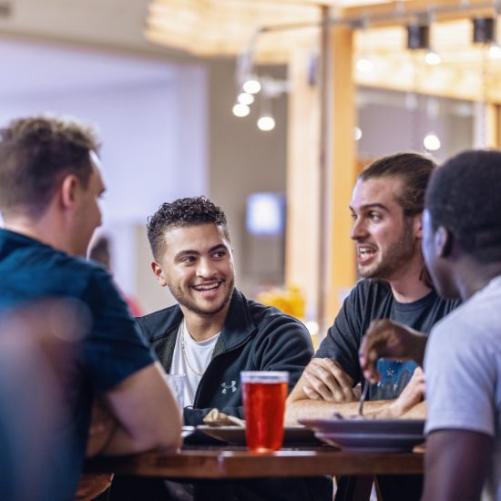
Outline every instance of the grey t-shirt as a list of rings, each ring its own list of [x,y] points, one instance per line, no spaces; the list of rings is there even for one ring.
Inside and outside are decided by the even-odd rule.
[[[427,387],[428,413],[426,433],[442,429],[460,429],[484,433],[494,438],[494,450],[491,468],[485,490],[489,499],[501,500],[501,397],[501,276],[494,279],[483,289],[477,293],[433,328],[428,343],[425,361],[425,368]]]
[[[394,298],[390,285],[383,280],[365,279],[358,282],[344,302],[342,307],[314,357],[328,357],[338,362],[344,371],[350,375],[356,385],[361,379],[361,374],[358,355],[361,342],[372,320],[381,319],[390,319],[427,334],[431,331],[433,325],[443,318],[458,305],[459,301],[445,299],[438,296],[435,290],[413,303],[400,303]],[[384,359],[379,359],[378,366],[380,381],[375,385],[370,385],[369,400],[395,399],[407,384],[417,366],[416,362]]]

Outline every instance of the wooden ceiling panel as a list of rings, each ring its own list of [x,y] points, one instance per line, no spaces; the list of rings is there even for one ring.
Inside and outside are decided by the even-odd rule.
[[[320,15],[319,7],[298,2],[231,0],[155,0],[150,6],[147,21],[146,37],[152,41],[187,51],[199,56],[220,55],[236,55],[247,49],[256,31],[264,26],[294,23],[317,23]],[[290,41],[290,32],[262,34],[258,41],[260,50],[257,54],[258,60],[264,62],[278,62],[286,60]],[[309,34],[294,34],[293,37],[311,40],[311,29]],[[315,44],[315,37],[311,43]]]
[[[358,65],[353,78],[360,84],[469,99],[486,99],[493,102],[501,102],[501,90],[498,84],[501,79],[501,60],[490,59],[486,47],[473,46],[471,22],[467,17],[486,11],[483,0],[469,0],[467,11],[459,9],[457,0],[412,0],[395,2],[348,0],[325,0],[321,4],[333,6],[339,18],[366,20],[366,28],[355,32],[355,59],[370,59],[370,65]],[[250,48],[253,39],[254,61],[260,63],[285,63],[290,60],[292,50],[299,47],[318,48],[319,37],[317,28],[269,31],[255,35],[258,30],[264,27],[301,23],[317,24],[320,19],[319,2],[310,0],[154,0],[150,6],[147,24],[147,37],[154,42],[184,50],[202,57],[238,55]],[[434,67],[425,63],[423,51],[407,51],[405,23],[409,21],[399,17],[403,13],[426,9],[448,9],[445,22],[442,15],[433,22],[431,29],[431,46],[441,57],[442,63]],[[492,12],[491,6],[486,12]]]

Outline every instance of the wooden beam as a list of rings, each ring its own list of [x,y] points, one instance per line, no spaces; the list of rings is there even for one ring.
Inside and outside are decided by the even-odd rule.
[[[332,139],[330,152],[331,164],[331,174],[329,184],[330,198],[330,220],[327,229],[329,237],[328,261],[330,266],[328,277],[328,290],[325,300],[326,324],[331,323],[340,306],[345,295],[354,285],[356,278],[354,247],[349,237],[352,222],[348,208],[357,172],[354,133],[356,109],[355,104],[355,85],[352,76],[353,50],[353,33],[350,28],[343,26],[331,28],[332,86],[332,101],[330,105],[330,116]]]
[[[371,60],[370,70],[357,67],[354,76],[356,84],[402,91],[410,91],[430,95],[493,103],[501,103],[501,59],[494,57],[488,47],[471,44],[471,24],[468,19],[445,23],[434,23],[431,35],[431,45],[441,57],[442,62],[437,65],[430,65],[425,62],[425,51],[407,51],[405,45],[405,31],[402,26],[357,31],[355,38],[355,47],[356,57]]]
[[[501,148],[501,106],[499,105],[489,104],[486,108],[486,147],[490,148],[494,148],[498,149]]]
[[[287,192],[286,264],[285,269],[286,281],[288,285],[298,285],[307,297],[307,311],[312,317],[316,317],[317,291],[317,265],[319,238],[319,230],[317,222],[319,218],[319,125],[320,107],[318,86],[312,84],[310,77],[312,50],[297,48],[291,53],[288,69],[290,85],[292,90],[289,95],[288,119]]]
[[[342,9],[338,16],[339,20],[349,19],[354,18],[365,19],[373,26],[393,26],[397,24],[405,24],[406,17],[410,20],[415,20],[418,15],[424,16],[428,14],[433,14],[434,20],[447,21],[469,18],[475,15],[493,15],[495,12],[495,2],[490,3],[484,0],[470,0],[466,3],[461,3],[456,0],[434,0],[431,2],[428,0],[408,0],[406,1],[396,0],[391,2],[382,2],[363,5],[356,5]]]
[[[346,293],[353,287],[356,277],[353,245],[349,237],[351,222],[348,207],[357,172],[353,134],[355,123],[355,92],[352,71],[353,31],[346,27],[331,28],[331,64],[333,69],[330,90],[332,98],[328,112],[331,134],[328,140],[329,171],[325,187],[320,185],[320,160],[319,155],[320,133],[319,126],[320,116],[318,87],[309,87],[307,78],[309,50],[295,50],[289,64],[289,74],[292,90],[289,99],[289,126],[287,186],[288,214],[286,257],[286,282],[300,285],[306,293],[309,305],[315,305],[320,289],[325,290],[321,309],[324,318],[318,318],[320,325],[330,326]],[[324,233],[327,246],[326,253],[326,266],[323,287],[319,287],[319,276],[316,271],[319,261],[320,232]],[[324,227],[319,227],[319,202],[322,188],[326,190],[328,206],[328,217]]]

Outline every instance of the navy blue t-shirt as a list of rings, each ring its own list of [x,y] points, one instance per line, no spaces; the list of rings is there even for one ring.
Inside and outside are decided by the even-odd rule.
[[[113,283],[111,276],[104,268],[80,258],[73,257],[31,238],[8,230],[0,229],[0,313],[12,311],[50,299],[63,300],[72,306],[73,311],[78,311],[78,325],[68,325],[68,328],[80,330],[80,336],[76,342],[75,354],[62,377],[65,381],[66,400],[72,417],[61,431],[71,447],[71,468],[59,461],[54,467],[64,469],[64,488],[71,489],[66,497],[61,492],[57,493],[57,499],[71,499],[76,488],[82,467],[88,433],[92,400],[98,394],[108,391],[134,373],[154,362],[155,356],[143,339],[134,319],[130,315],[127,307]]]
[[[361,375],[358,354],[362,338],[373,319],[389,319],[408,326],[428,335],[434,324],[459,305],[459,301],[441,298],[434,290],[417,301],[410,303],[400,303],[396,301],[388,283],[382,280],[365,279],[358,282],[344,302],[340,311],[314,357],[331,358],[338,362],[346,373],[350,375],[356,385],[361,379]],[[417,365],[413,362],[382,359],[377,362],[380,379],[379,383],[371,386],[369,396],[370,400],[392,399],[399,395],[410,379]]]

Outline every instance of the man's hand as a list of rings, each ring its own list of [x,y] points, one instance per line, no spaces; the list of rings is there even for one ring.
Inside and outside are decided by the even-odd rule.
[[[341,368],[338,363],[328,358],[313,358],[303,372],[305,383],[302,388],[304,393],[309,399],[333,402],[348,402],[358,399],[353,389],[353,380]]]
[[[400,418],[413,409],[414,416],[405,416],[408,417],[425,418],[426,406],[424,405],[417,407],[416,406],[425,399],[425,376],[423,370],[418,366],[414,372],[412,377],[398,398],[391,402],[389,405],[374,413],[374,416],[380,419],[391,419]]]
[[[91,501],[107,490],[111,486],[113,478],[113,474],[105,474],[83,473],[80,478],[77,491],[75,497],[75,501]]]
[[[86,448],[86,457],[91,457],[99,453],[107,443],[116,427],[116,422],[103,403],[100,399],[96,399],[93,404],[91,415],[91,422],[89,430],[89,435]]]
[[[425,375],[423,371],[420,367],[417,367],[414,372],[412,377],[400,395],[392,404],[395,417],[399,417],[407,413],[411,409],[419,403],[424,400],[426,387],[425,382]]]
[[[376,368],[377,360],[383,357],[387,358],[408,359],[415,360],[417,363],[422,364],[426,345],[427,338],[419,332],[397,323],[385,319],[372,321],[366,333],[367,334],[363,337],[359,353],[360,365],[365,378],[372,383],[377,382],[379,376]]]

